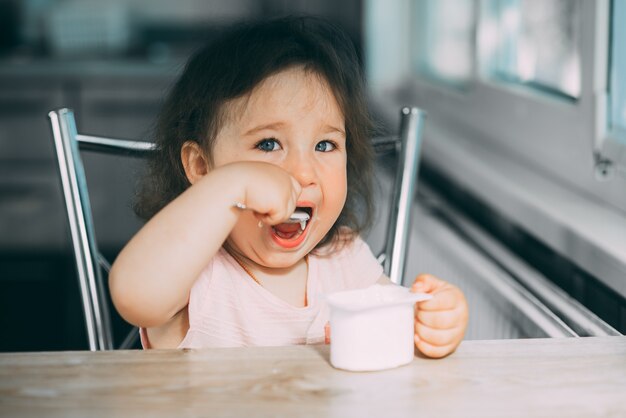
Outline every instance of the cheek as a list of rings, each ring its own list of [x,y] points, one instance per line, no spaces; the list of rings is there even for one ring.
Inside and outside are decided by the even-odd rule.
[[[341,175],[330,176],[327,180],[327,195],[329,198],[333,207],[333,208],[341,210],[345,204],[347,196],[347,177],[345,172]]]
[[[348,186],[347,183],[347,178],[348,177],[344,176],[342,178],[337,180],[337,184],[336,186],[338,190],[338,195],[342,196],[341,197],[341,207],[342,205],[342,208],[346,201],[347,195]]]
[[[232,150],[226,147],[222,146],[221,147],[215,146],[213,149],[212,157],[213,163],[213,168],[217,168],[225,165],[232,162],[236,161],[236,157],[232,151]]]
[[[214,168],[220,167],[230,163],[240,161],[244,159],[242,155],[243,146],[237,139],[239,134],[236,128],[230,126],[222,128],[222,129],[215,139],[211,150],[213,165]]]

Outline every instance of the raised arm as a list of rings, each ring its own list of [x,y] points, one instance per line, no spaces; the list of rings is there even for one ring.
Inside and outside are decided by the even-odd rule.
[[[129,242],[116,259],[109,276],[109,283],[112,299],[119,313],[130,323],[144,327],[154,327],[164,324],[187,304],[191,288],[202,270],[221,247],[241,215],[241,211],[233,206],[235,202],[242,202],[255,211],[260,220],[268,224],[275,224],[287,218],[293,212],[301,187],[287,172],[271,164],[256,162],[237,162],[220,167],[208,173],[153,217]]]

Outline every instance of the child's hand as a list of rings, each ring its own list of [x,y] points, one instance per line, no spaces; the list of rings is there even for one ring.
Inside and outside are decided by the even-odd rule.
[[[463,339],[468,320],[468,308],[466,300],[463,294],[457,287],[430,275],[422,274],[417,277],[411,288],[412,291],[433,294],[433,299],[416,304],[415,315],[415,343],[420,352],[429,357],[436,358],[441,358],[453,352]]]
[[[243,203],[257,214],[258,219],[268,225],[275,225],[289,218],[295,210],[302,188],[298,181],[285,170],[273,164],[261,162],[238,162],[229,164],[230,174],[241,180],[244,187],[244,196]]]

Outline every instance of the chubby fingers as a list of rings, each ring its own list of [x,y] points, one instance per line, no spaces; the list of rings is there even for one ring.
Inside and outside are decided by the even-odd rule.
[[[418,338],[436,346],[444,346],[452,344],[456,342],[458,335],[458,329],[456,328],[443,329],[433,328],[416,321],[415,326],[415,332]]]
[[[423,354],[428,357],[437,359],[444,357],[450,354],[455,350],[458,345],[457,343],[443,346],[439,346],[431,344],[425,341],[420,339],[416,334],[415,343],[418,350]]]
[[[428,293],[433,295],[432,299],[416,304],[415,319],[415,344],[420,351],[428,357],[439,358],[449,354],[458,346],[464,335],[468,319],[468,310],[466,301],[462,292],[456,287],[431,275],[419,275],[412,286],[412,291]]]
[[[422,310],[418,308],[415,315],[416,323],[419,323],[431,328],[444,330],[456,328],[463,324],[464,317],[461,306],[450,310],[432,311]]]
[[[416,277],[411,287],[411,291],[416,292],[428,293],[430,294],[434,293],[438,290],[446,286],[448,283],[432,275],[428,274],[421,274]]]
[[[292,215],[296,208],[298,200],[302,191],[302,187],[296,179],[290,176],[290,185],[286,201],[281,198],[280,203],[276,205],[266,213],[260,213],[257,218],[263,223],[269,225],[275,225],[284,222]]]
[[[434,296],[432,299],[419,303],[419,309],[430,310],[447,310],[452,309],[456,306],[457,296],[454,291],[456,288],[444,281],[434,276],[427,274],[419,274],[411,287],[411,292],[418,292],[430,294]]]
[[[459,310],[447,311],[426,312],[431,315],[426,320],[430,324],[425,324],[420,317],[420,312],[417,313],[415,323],[415,344],[419,351],[428,357],[437,358],[443,357],[453,352],[462,340],[465,332],[466,323],[463,319],[463,313]],[[442,324],[446,328],[439,328]]]
[[[422,302],[418,302],[418,309],[424,311],[443,311],[452,310],[456,308],[459,302],[459,289],[450,285],[448,285],[433,292],[432,291],[433,298]]]

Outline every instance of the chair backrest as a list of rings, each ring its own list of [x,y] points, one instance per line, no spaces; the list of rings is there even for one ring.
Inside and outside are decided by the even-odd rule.
[[[405,107],[401,109],[400,130],[398,141],[398,158],[388,222],[385,245],[379,259],[383,265],[384,271],[393,283],[403,285],[411,223],[411,207],[416,191],[417,177],[425,116],[425,112],[416,107]]]
[[[70,230],[90,351],[114,349],[109,311],[106,297],[104,276],[110,269],[110,265],[98,250],[85,175],[80,150],[88,150],[107,153],[141,156],[151,152],[156,146],[152,143],[78,134],[73,111],[65,107],[48,113],[50,120]],[[396,137],[373,138],[373,145],[376,152],[381,153],[392,148],[399,153],[384,249],[377,259],[383,264],[384,271],[394,283],[401,285],[405,267],[411,217],[411,205],[415,193],[424,118],[424,112],[417,108],[404,107],[401,111],[400,136]],[[138,333],[134,328],[118,347],[129,348],[136,340]]]

